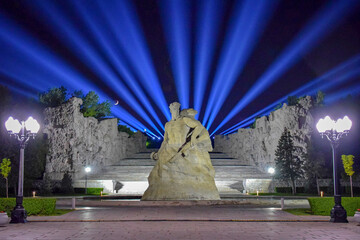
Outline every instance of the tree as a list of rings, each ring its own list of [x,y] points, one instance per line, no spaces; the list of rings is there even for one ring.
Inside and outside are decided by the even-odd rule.
[[[295,96],[288,96],[287,98],[288,106],[294,106],[298,104],[299,100],[299,98]]]
[[[63,174],[63,179],[61,181],[61,189],[60,189],[62,193],[73,193],[74,191],[72,184],[72,179],[71,175],[67,172],[65,172],[64,176]]]
[[[111,111],[111,105],[109,101],[104,101],[106,102],[99,103],[99,96],[93,91],[91,91],[86,95],[83,94],[82,91],[73,91],[75,92],[71,95],[73,96],[81,98],[83,101],[83,103],[80,109],[84,116],[86,117],[90,117],[101,118],[110,115]]]
[[[319,196],[320,194],[319,178],[324,176],[325,160],[325,158],[322,152],[317,149],[316,148],[314,143],[310,141],[307,145],[306,151],[302,155],[304,174],[308,184],[308,189],[310,188],[314,181],[315,179],[316,185],[316,189]]]
[[[40,185],[39,192],[40,194],[47,195],[51,195],[52,191],[52,186],[53,188],[51,178],[46,174],[43,179],[43,180]]]
[[[11,170],[11,163],[10,159],[6,158],[2,159],[2,161],[0,165],[1,175],[5,178],[6,182],[6,196],[8,199],[8,176]]]
[[[55,107],[59,106],[64,103],[67,99],[67,90],[65,87],[61,86],[60,88],[52,88],[46,92],[40,93],[39,95],[39,99],[40,103],[46,107]]]
[[[325,93],[321,92],[323,91],[318,91],[316,97],[315,102],[315,106],[321,107],[325,105],[324,104]]]
[[[134,133],[131,129],[124,125],[120,125],[119,123],[118,127],[118,131],[121,132],[125,132],[129,134],[129,136],[135,135],[134,134]]]
[[[275,106],[274,111],[275,111],[282,108],[283,104],[281,101],[280,103],[279,103]]]
[[[99,103],[99,96],[93,91],[88,92],[85,96],[81,90],[76,90],[70,94],[67,93],[67,89],[62,86],[59,88],[52,88],[46,92],[40,93],[39,96],[39,100],[42,105],[46,107],[55,107],[59,106],[67,101],[69,96],[81,98],[83,101],[82,107],[81,105],[80,110],[85,117],[90,117],[101,118],[110,115],[111,111],[111,105],[109,101],[104,101],[106,102]]]
[[[353,167],[354,161],[353,162],[354,156],[352,155],[343,155],[341,156],[343,165],[346,173],[350,178],[350,185],[351,193],[351,197],[353,197],[352,177],[352,176],[354,173]]]
[[[275,152],[276,176],[277,178],[285,180],[290,180],[292,187],[292,193],[295,194],[296,192],[295,180],[302,176],[303,174],[301,167],[301,161],[299,157],[294,155],[295,150],[290,132],[285,128],[283,133],[279,140],[277,148]]]

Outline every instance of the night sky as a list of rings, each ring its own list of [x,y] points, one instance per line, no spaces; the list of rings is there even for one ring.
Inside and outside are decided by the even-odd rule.
[[[360,54],[360,1],[292,1],[272,1],[273,11],[269,15],[253,44],[242,70],[236,74],[235,83],[229,90],[225,101],[209,129],[210,134],[218,126],[234,107],[249,91],[283,54],[297,47],[290,44],[298,38],[297,46],[306,41],[306,36],[299,36],[312,18],[327,5],[346,2],[351,6],[329,26],[325,26],[328,30],[311,40],[307,49],[296,53],[296,62],[281,61],[281,65],[287,68],[267,86],[249,101],[243,109],[222,126],[220,130],[226,129],[324,74],[346,61]],[[101,74],[87,63],[87,57],[78,53],[73,45],[66,40],[69,36],[59,34],[59,30],[42,12],[41,1],[0,0],[0,21],[9,21],[47,48],[51,53],[61,59],[96,87],[95,91],[102,90],[112,102],[118,99],[121,106],[144,125],[152,129],[126,97],[120,96]],[[164,25],[164,1],[146,0],[129,1],[139,25],[134,25],[143,36],[145,45],[149,52],[151,62],[159,81],[167,104],[175,101],[179,101],[176,84],[177,75],[174,70],[173,52],[177,50],[169,47],[168,29]],[[101,12],[93,1],[76,1],[80,4],[73,4],[74,0],[53,1],[52,6],[62,14],[62,18],[73,24],[75,31],[87,40],[100,61],[115,73],[116,67],[103,47],[99,44],[97,36],[93,34],[93,28],[87,26],[78,8],[84,6],[91,14],[89,18],[99,22],[95,27],[107,38],[112,35],[102,13],[111,15],[115,1],[104,1],[106,11]],[[31,57],[22,60],[21,51],[14,52],[5,37],[14,33],[12,27],[1,27],[0,33],[0,84],[11,86],[28,93],[35,94],[40,90],[47,91],[44,85],[35,90],[31,85],[42,85],[35,80],[46,78],[47,73],[40,64],[35,68],[23,69],[27,60],[31,62]],[[217,29],[215,38],[211,38],[214,43],[213,54],[207,69],[206,88],[199,119],[203,119],[217,71],[222,64],[221,57],[230,30],[236,28],[234,19],[239,1],[218,1],[217,25],[211,26]],[[187,1],[182,1],[185,11],[183,15],[186,36],[181,35],[180,41],[185,40],[189,42],[188,54],[189,58],[181,63],[188,67],[189,93],[189,107],[194,107],[194,80],[196,72],[197,47],[203,43],[198,40],[197,35],[201,28],[198,23],[199,13],[204,6],[205,1]],[[326,95],[343,93],[344,98],[348,93],[346,89],[359,87],[360,73],[336,86],[325,90]],[[26,62],[18,67],[18,72],[26,71],[36,76],[29,86],[22,84],[12,71],[4,66],[10,62],[15,66],[21,61]],[[143,66],[137,66],[121,50],[114,52],[121,57],[122,63],[128,71],[134,75],[136,83],[146,80],[136,72]],[[159,105],[141,84],[143,90],[163,124],[167,121]],[[62,85],[72,90],[78,89],[60,78],[51,83],[55,88]],[[129,84],[124,81],[125,76],[116,73],[117,81],[122,81],[129,91],[138,99],[139,97]],[[311,87],[322,91],[323,82]],[[127,41],[131,41],[124,32],[120,37]],[[239,55],[239,49],[235,47],[230,51]],[[247,25],[245,20],[244,31],[255,26]],[[115,25],[122,24],[121,20],[114,18]],[[360,70],[360,61],[352,68]],[[123,1],[119,0],[117,5],[122,6]],[[108,43],[116,45],[115,39]],[[32,46],[24,44],[24,49]],[[130,52],[133,43],[129,43]],[[1,26],[11,26],[5,23]],[[143,64],[140,59],[137,64]],[[67,28],[65,22],[62,27]],[[134,51],[134,58],[138,57]]]

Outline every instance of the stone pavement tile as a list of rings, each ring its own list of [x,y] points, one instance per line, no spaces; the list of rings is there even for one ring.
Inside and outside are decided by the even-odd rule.
[[[294,222],[290,223],[238,222],[181,222],[128,222],[90,223],[86,222],[78,223],[33,223],[10,225],[0,229],[0,235],[2,240],[23,240],[32,239],[47,240],[70,239],[89,240],[94,239],[98,240],[127,239],[205,239],[244,239],[248,240],[253,239],[295,239],[340,239],[344,240],[349,239],[353,240],[358,239],[360,230],[354,223],[344,224],[322,223],[302,223]]]
[[[262,220],[282,220],[286,219],[290,220],[303,219],[314,220],[312,219],[325,220],[329,219],[329,217],[317,216],[296,216],[276,208],[249,208],[234,206],[197,206],[155,207],[134,207],[93,208],[78,210],[61,216],[47,217],[29,217],[29,220],[109,220],[160,220],[164,219],[181,220],[185,220],[189,219],[194,220],[205,220],[209,219],[214,220],[226,220],[236,219],[243,220],[247,219]]]
[[[237,239],[325,239],[359,239],[360,229],[350,217],[351,224],[335,224],[327,222],[216,222],[220,219],[259,219],[267,220],[276,219],[280,220],[287,219],[303,219],[307,220],[322,219],[328,220],[330,217],[296,216],[278,209],[264,208],[249,208],[234,206],[185,206],[181,207],[127,207],[105,208],[92,208],[72,212],[62,216],[50,217],[29,217],[30,222],[25,224],[10,224],[0,228],[0,240],[18,240],[37,239],[41,240],[74,239],[99,240],[104,239],[108,240],[117,239]],[[83,220],[123,220],[120,222],[31,222],[31,220],[42,220]],[[194,220],[205,220],[203,221],[180,221],[181,219]],[[166,219],[175,221],[155,221],[153,220]],[[150,222],[141,220],[152,220]]]

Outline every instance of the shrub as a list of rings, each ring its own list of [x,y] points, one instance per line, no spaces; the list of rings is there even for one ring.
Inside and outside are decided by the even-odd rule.
[[[275,187],[275,192],[278,193],[292,193],[292,188],[290,187]],[[299,193],[305,193],[305,188],[303,187],[296,187],[296,192]]]
[[[68,193],[74,193],[74,190],[72,184],[72,180],[71,176],[67,171],[64,175],[62,180],[61,183],[60,191],[63,193],[67,194]]]
[[[54,198],[24,198],[23,201],[23,205],[28,215],[48,215],[54,212],[56,203],[56,199]],[[0,211],[6,211],[9,217],[11,213],[16,204],[16,199],[14,198],[0,198]]]
[[[67,89],[62,86],[60,88],[56,88],[56,87],[50,89],[46,92],[43,92],[39,94],[39,99],[40,103],[44,105],[46,107],[55,107],[59,106],[65,102],[66,100],[67,93]]]
[[[90,195],[100,195],[101,191],[103,191],[103,188],[87,188],[87,194]],[[85,192],[85,188],[74,188],[75,193],[79,193],[84,194]]]
[[[329,216],[330,212],[334,205],[334,198],[332,197],[324,197],[322,198],[316,197],[312,198],[308,198],[309,203],[313,214],[318,215]],[[352,197],[354,198],[348,197],[342,197],[342,205],[345,209],[347,211],[347,215],[349,216],[353,216],[355,212],[359,207],[360,209],[360,197]]]

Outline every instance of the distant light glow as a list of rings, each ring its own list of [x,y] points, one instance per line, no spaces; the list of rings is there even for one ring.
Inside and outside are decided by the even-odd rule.
[[[275,169],[273,167],[269,167],[268,169],[268,173],[273,174],[275,173]]]

